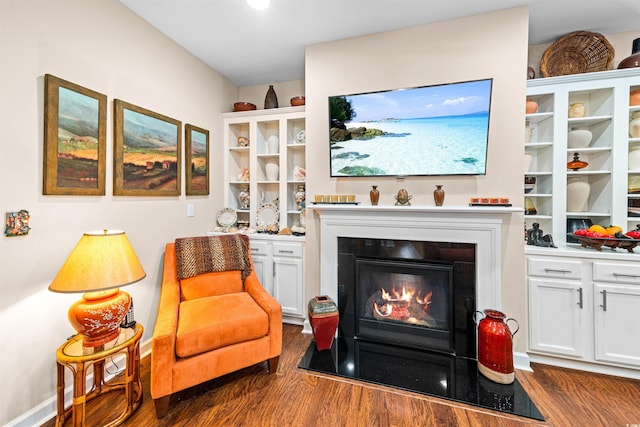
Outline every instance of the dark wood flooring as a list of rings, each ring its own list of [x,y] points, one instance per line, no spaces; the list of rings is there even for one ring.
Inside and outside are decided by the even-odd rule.
[[[278,371],[275,375],[267,375],[266,362],[211,381],[172,396],[169,413],[164,419],[156,419],[154,405],[149,393],[150,360],[147,356],[140,364],[145,398],[138,410],[125,422],[124,426],[252,426],[332,426],[494,426],[498,427],[545,426],[605,426],[640,427],[640,381],[583,372],[537,364],[533,365],[534,373],[518,371],[516,376],[545,418],[544,422],[527,419],[440,399],[363,383],[315,374],[297,367],[312,337],[301,333],[301,326],[284,325],[283,350]],[[90,402],[87,414],[87,426],[100,425],[121,409],[122,395],[115,391]],[[49,420],[43,427],[54,427],[54,420]]]

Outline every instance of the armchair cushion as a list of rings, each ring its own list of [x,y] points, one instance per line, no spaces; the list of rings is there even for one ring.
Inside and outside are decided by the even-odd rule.
[[[269,318],[267,314],[246,291],[222,296],[213,296],[180,302],[176,340],[176,354],[181,358],[192,356],[226,346],[256,339],[267,336],[269,332]]]
[[[183,301],[212,296],[225,295],[223,294],[242,292],[244,288],[240,270],[225,271],[201,274],[190,278],[180,280],[181,297]]]

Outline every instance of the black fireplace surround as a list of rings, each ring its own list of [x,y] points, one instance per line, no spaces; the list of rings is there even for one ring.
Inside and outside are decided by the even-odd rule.
[[[340,317],[337,337],[331,350],[318,351],[313,341],[299,364],[300,368],[354,379],[444,398],[539,420],[545,420],[516,379],[513,384],[503,385],[488,380],[477,371],[476,352],[476,326],[473,319],[476,308],[476,244],[338,237],[338,306]]]

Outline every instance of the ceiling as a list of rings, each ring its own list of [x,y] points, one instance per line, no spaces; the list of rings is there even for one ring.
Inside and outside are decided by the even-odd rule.
[[[548,43],[567,33],[578,30],[612,34],[640,29],[640,0],[359,0],[271,0],[271,8],[261,11],[252,9],[244,0],[119,0],[125,5],[187,50],[239,86],[246,86],[304,79],[304,46],[447,20],[525,5],[530,7],[529,45]],[[473,35],[469,33],[469,47],[473,49]]]

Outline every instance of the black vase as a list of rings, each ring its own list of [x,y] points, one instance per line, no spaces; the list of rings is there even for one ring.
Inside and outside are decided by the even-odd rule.
[[[264,104],[264,108],[267,109],[278,108],[278,101],[277,96],[273,87],[273,85],[269,85],[269,88],[266,95]]]

